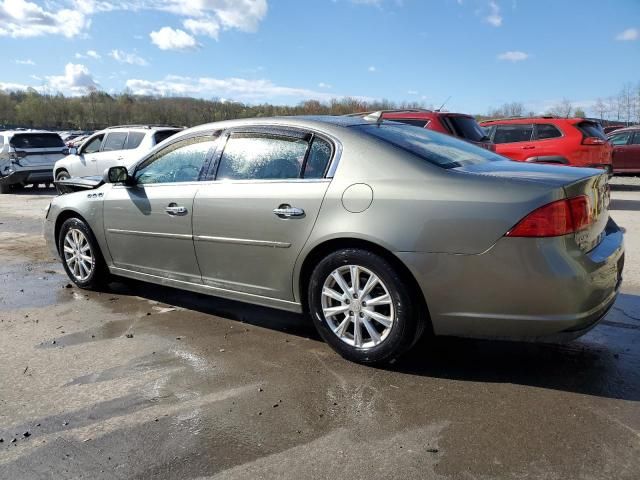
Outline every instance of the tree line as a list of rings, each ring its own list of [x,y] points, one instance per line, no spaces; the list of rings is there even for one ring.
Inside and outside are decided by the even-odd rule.
[[[369,102],[354,98],[335,99],[328,102],[309,100],[294,106],[265,104],[253,105],[216,99],[207,100],[188,97],[162,97],[133,95],[129,93],[111,94],[94,90],[83,96],[67,97],[60,94],[42,93],[31,89],[26,91],[0,92],[0,123],[4,128],[17,127],[52,129],[69,129],[92,130],[114,125],[131,124],[155,124],[184,126],[188,127],[205,123],[237,118],[321,114],[340,115],[359,112],[401,108],[424,108],[420,103],[396,103],[385,100]]]
[[[211,122],[237,118],[318,114],[339,115],[368,111],[392,109],[426,108],[422,103],[397,103],[386,100],[366,101],[356,98],[344,98],[323,102],[312,100],[304,101],[295,106],[264,104],[255,105],[217,99],[200,99],[188,97],[166,97],[134,95],[127,91],[117,94],[111,94],[93,89],[82,96],[67,97],[59,93],[55,94],[29,89],[25,91],[0,91],[0,127],[7,128],[20,127],[65,130],[94,130],[114,125],[131,124],[154,124],[190,126]],[[589,107],[593,114],[602,120],[624,123],[640,123],[640,84],[627,83],[623,86],[617,95],[598,99]],[[523,102],[509,102],[497,108],[490,108],[486,115],[477,115],[478,119],[524,116],[534,116],[536,112],[526,111]],[[586,117],[585,110],[568,99],[564,99],[547,109],[546,113],[562,117]]]

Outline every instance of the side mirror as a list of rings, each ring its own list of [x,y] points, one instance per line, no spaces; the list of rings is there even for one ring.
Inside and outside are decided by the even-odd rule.
[[[68,154],[71,155],[78,155],[78,149],[75,147],[70,147],[68,150]]]
[[[105,183],[122,183],[128,185],[132,185],[132,177],[129,176],[127,168],[123,166],[115,166],[107,169],[104,173],[103,179]]]

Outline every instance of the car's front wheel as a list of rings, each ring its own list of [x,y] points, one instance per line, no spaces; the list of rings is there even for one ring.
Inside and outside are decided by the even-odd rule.
[[[58,239],[58,247],[65,271],[69,277],[77,286],[87,289],[96,289],[108,282],[108,271],[95,238],[89,227],[83,220],[74,217],[66,220],[61,226]]]
[[[420,309],[418,301],[411,294],[412,290],[398,270],[386,259],[372,252],[363,249],[347,248],[332,253],[319,262],[311,276],[308,293],[310,313],[320,334],[336,351],[349,360],[368,364],[385,363],[397,358],[407,351],[418,339],[422,331],[423,319],[419,318]]]

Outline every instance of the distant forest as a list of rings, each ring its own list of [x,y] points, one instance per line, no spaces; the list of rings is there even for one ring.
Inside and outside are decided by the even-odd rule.
[[[97,91],[91,92],[84,96],[66,97],[60,94],[43,94],[33,90],[9,92],[0,91],[0,125],[4,128],[24,127],[61,130],[65,129],[94,130],[113,125],[130,124],[160,124],[184,126],[188,127],[200,124],[228,119],[288,115],[330,114],[337,115],[366,111],[396,108],[419,108],[423,106],[416,103],[396,104],[388,101],[366,102],[352,98],[337,99],[324,103],[312,100],[303,102],[295,106],[281,106],[268,104],[252,105],[235,102],[189,98],[139,96],[126,93],[113,94]]]

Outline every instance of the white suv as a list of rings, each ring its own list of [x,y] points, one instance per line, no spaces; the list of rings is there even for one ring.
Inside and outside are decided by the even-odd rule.
[[[50,183],[53,181],[52,168],[55,162],[67,155],[68,149],[59,135],[53,132],[33,130],[11,130],[9,131],[0,131],[0,193],[7,193],[12,187],[30,184]]]
[[[86,139],[78,149],[70,148],[68,156],[56,162],[53,169],[53,175],[56,181],[74,177],[78,177],[102,175],[105,170],[113,166],[123,166],[128,167],[133,164],[157,144],[183,129],[179,127],[134,125],[127,125],[113,127],[97,132]]]

